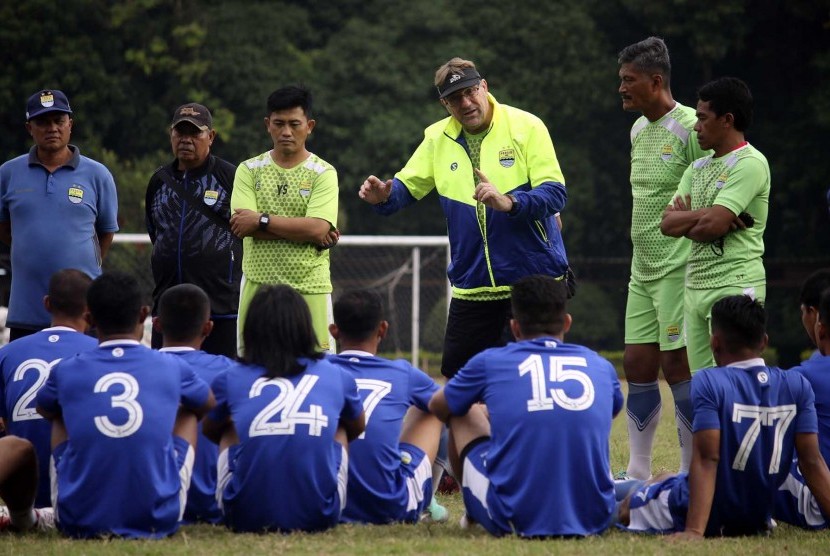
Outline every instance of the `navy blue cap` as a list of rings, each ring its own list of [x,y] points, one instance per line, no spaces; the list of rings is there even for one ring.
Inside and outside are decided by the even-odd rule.
[[[32,95],[27,101],[26,120],[28,121],[43,114],[51,112],[61,112],[71,114],[72,112],[66,95],[61,90],[42,90]]]

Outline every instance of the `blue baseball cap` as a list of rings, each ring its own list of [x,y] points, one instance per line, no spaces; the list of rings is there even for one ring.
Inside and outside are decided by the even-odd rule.
[[[26,119],[28,121],[43,114],[51,112],[61,112],[71,114],[72,112],[66,95],[61,90],[42,90],[30,96],[27,102]]]

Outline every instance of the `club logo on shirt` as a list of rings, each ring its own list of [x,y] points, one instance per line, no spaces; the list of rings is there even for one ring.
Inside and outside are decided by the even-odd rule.
[[[450,170],[453,171],[457,170],[458,166],[457,162],[453,162],[450,166]]]
[[[306,180],[300,183],[299,188],[299,193],[301,197],[306,198],[310,196],[312,188],[312,183]]]
[[[405,451],[401,451],[400,453],[401,463],[405,465],[409,465],[412,461],[412,456],[409,452]]]
[[[768,382],[769,378],[766,372],[765,371],[761,371],[757,374],[757,378],[760,384],[765,384]]]
[[[668,339],[671,342],[675,342],[680,339],[680,330],[679,326],[675,325],[669,325],[666,330]]]
[[[724,172],[720,174],[714,186],[718,189],[722,189],[724,186],[728,178],[728,172]]]
[[[661,157],[663,161],[670,161],[673,155],[673,149],[672,145],[664,145],[662,148],[661,153]]]
[[[48,337],[48,341],[51,343],[55,343],[59,341],[60,337],[58,335],[54,334],[53,334]]]
[[[512,167],[515,162],[515,152],[513,148],[509,148],[499,150],[499,162],[503,167],[508,168]]]
[[[69,188],[68,193],[68,200],[74,204],[78,204],[82,202],[84,194],[84,191],[80,187],[74,186]]]
[[[111,352],[113,357],[119,358],[124,356],[124,352],[123,348],[119,347],[115,347]]]
[[[52,107],[54,104],[54,97],[52,93],[45,93],[47,94],[42,94],[40,98],[40,102],[43,107]]]
[[[204,194],[203,199],[204,203],[208,206],[212,206],[216,204],[218,200],[219,195],[219,191],[207,190]]]

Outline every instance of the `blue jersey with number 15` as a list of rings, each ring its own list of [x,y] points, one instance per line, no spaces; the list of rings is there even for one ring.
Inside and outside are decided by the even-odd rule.
[[[504,531],[513,531],[523,536],[587,535],[600,532],[608,526],[615,504],[613,483],[610,470],[609,441],[612,420],[622,407],[622,396],[615,369],[609,362],[587,348],[549,338],[537,338],[487,350],[472,358],[445,386],[445,396],[453,415],[464,415],[473,403],[483,401],[489,410],[491,429],[491,447],[485,460],[491,487],[487,496],[488,508],[495,523]]]

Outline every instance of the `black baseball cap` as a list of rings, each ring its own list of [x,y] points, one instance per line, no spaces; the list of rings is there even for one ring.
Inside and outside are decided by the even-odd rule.
[[[61,90],[42,90],[29,97],[27,102],[26,117],[27,121],[49,112],[61,112],[71,114],[72,112],[66,95]]]
[[[475,68],[465,68],[460,71],[450,71],[442,84],[437,87],[439,95],[439,99],[443,99],[455,92],[462,89],[476,85],[481,82],[482,78]]]
[[[208,130],[212,128],[212,116],[209,110],[203,105],[196,103],[187,103],[177,108],[174,113],[173,119],[171,124],[171,128],[185,121],[194,125],[202,131]]]

